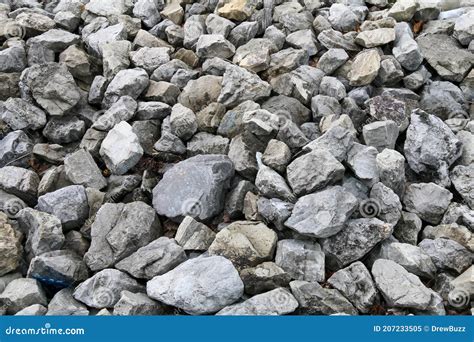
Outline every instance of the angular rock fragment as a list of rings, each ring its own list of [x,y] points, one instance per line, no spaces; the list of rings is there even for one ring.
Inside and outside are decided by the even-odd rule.
[[[176,233],[175,239],[178,244],[183,247],[184,250],[198,251],[202,251],[207,250],[214,240],[216,235],[212,230],[205,225],[197,221],[190,216],[186,216],[180,224]]]
[[[45,292],[39,283],[35,279],[27,278],[20,278],[11,281],[0,295],[0,303],[5,307],[8,314],[15,314],[21,310],[35,304],[47,305],[47,300]]]
[[[219,256],[211,256],[209,257],[201,257],[189,260],[183,263],[171,271],[160,276],[155,277],[147,283],[147,293],[149,297],[169,305],[175,306],[185,311],[190,314],[207,314],[216,312],[238,300],[243,293],[244,286],[236,270],[230,261],[223,257]]]

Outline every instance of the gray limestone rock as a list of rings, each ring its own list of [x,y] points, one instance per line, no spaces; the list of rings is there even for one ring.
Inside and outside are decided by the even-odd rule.
[[[206,220],[218,214],[223,209],[225,193],[229,186],[229,181],[232,177],[234,173],[234,169],[233,164],[227,156],[219,155],[200,155],[188,159],[175,165],[164,174],[163,178],[153,190],[153,205],[158,213],[173,219],[178,219],[188,215],[201,220]]]
[[[245,287],[245,293],[252,295],[254,295],[268,291],[281,287],[287,287],[291,279],[288,273],[284,271],[281,267],[272,262],[264,262],[254,267],[246,268],[241,271],[240,275]]]
[[[418,246],[428,255],[429,255],[438,269],[443,270],[451,271],[455,273],[460,274],[472,265],[472,253],[457,242],[453,240],[441,238],[438,238],[433,240],[429,239],[425,239],[420,242]]]
[[[207,250],[214,240],[217,234],[204,224],[197,221],[190,216],[186,216],[180,224],[176,233],[175,239],[177,244],[181,246],[184,250],[189,251],[203,251]]]
[[[107,184],[106,180],[89,152],[83,149],[79,149],[79,150],[66,156],[64,160],[65,172],[67,177],[73,184],[100,189],[104,188]]]
[[[124,271],[136,278],[145,279],[149,280],[158,275],[161,275],[171,270],[186,260],[187,258],[183,248],[178,245],[174,240],[165,237],[161,237],[140,248],[134,253],[118,262],[115,266],[119,270]]]
[[[230,261],[221,256],[211,256],[209,257],[200,257],[188,260],[171,271],[160,276],[155,277],[147,283],[147,294],[151,298],[172,306],[182,309],[190,314],[208,314],[216,312],[238,300],[243,293],[244,285],[241,280],[237,271]]]
[[[8,314],[14,314],[32,305],[36,304],[47,305],[47,301],[46,294],[37,280],[29,278],[20,278],[11,281],[0,295],[0,302]]]
[[[277,249],[275,259],[275,263],[288,273],[292,279],[302,280],[314,282],[323,281],[325,278],[325,256],[318,243],[314,242],[298,240],[287,239],[285,240],[280,240],[277,245]]]
[[[438,224],[441,220],[451,201],[453,196],[449,191],[433,183],[418,183],[416,184],[411,184],[407,186],[403,199],[403,203],[407,211],[417,214],[422,220],[432,224]],[[436,201],[432,200],[436,197]]]

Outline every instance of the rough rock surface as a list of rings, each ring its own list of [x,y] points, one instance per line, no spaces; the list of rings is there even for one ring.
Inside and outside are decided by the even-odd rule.
[[[474,14],[472,0],[274,0],[0,0],[0,315],[100,315],[231,314],[418,315],[471,314],[467,305],[460,305],[455,286],[465,290],[474,250],[474,118]]]

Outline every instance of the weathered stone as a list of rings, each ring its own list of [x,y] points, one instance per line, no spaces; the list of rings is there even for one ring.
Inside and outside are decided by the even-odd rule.
[[[281,287],[287,287],[291,279],[288,273],[287,273],[279,266],[272,262],[265,262],[254,267],[244,269],[240,272],[240,276],[245,286],[245,293],[253,295],[269,291]]]
[[[298,306],[298,302],[291,293],[291,292],[284,288],[278,288],[267,292],[256,295],[241,303],[226,307],[218,312],[217,315],[250,315],[255,316],[262,315],[267,316],[288,314],[294,312]]]
[[[0,141],[0,167],[5,167],[10,165],[17,166],[26,166],[29,158],[30,158],[33,147],[33,144],[31,140],[24,131],[17,130],[19,131],[10,132],[4,137]]]
[[[385,149],[394,149],[398,137],[399,131],[398,125],[394,121],[388,120],[386,121],[379,121],[368,124],[363,127],[363,134],[364,140],[367,145],[375,147],[380,153]]]
[[[65,157],[64,162],[66,175],[73,184],[81,185],[98,189],[104,188],[107,184],[107,182],[90,154],[90,153],[85,150],[81,149]]]
[[[89,216],[89,206],[87,200],[87,195],[84,186],[80,185],[71,185],[38,197],[38,204],[36,208],[40,211],[46,212],[59,218],[65,230],[68,230],[80,227]]]
[[[0,262],[0,276],[2,276],[16,270],[20,264],[21,259],[23,250],[21,243],[21,236],[20,232],[14,229],[8,220],[8,217],[4,214],[0,212],[0,253],[2,254],[2,258]]]
[[[27,278],[20,278],[12,281],[7,285],[5,289],[0,295],[0,302],[8,314],[15,314],[21,310],[34,304],[40,304],[44,306],[47,305],[47,298],[41,286],[35,279]]]
[[[117,303],[114,305],[114,309],[113,314],[116,316],[125,316],[154,315],[159,315],[164,313],[163,305],[149,298],[146,294],[142,293],[134,293],[125,290],[121,292],[121,296]]]
[[[234,168],[232,163],[227,156],[219,155],[201,155],[190,158],[185,161],[179,163],[165,173],[163,178],[153,190],[153,205],[158,213],[173,219],[179,219],[184,216],[191,216],[200,220],[206,220],[216,215],[223,209],[224,203],[225,192],[229,185],[229,181],[234,173]],[[188,184],[184,187],[181,185]]]
[[[178,244],[183,247],[184,250],[196,251],[202,251],[207,250],[214,240],[217,235],[212,230],[205,225],[195,220],[191,216],[186,216],[180,224],[176,233],[175,239]]]
[[[43,128],[46,123],[46,114],[42,110],[22,99],[18,98],[10,98],[3,103],[4,110],[0,108],[0,118],[13,130],[22,130],[26,129],[37,130]]]
[[[232,304],[240,298],[243,293],[244,286],[236,270],[230,261],[223,257],[219,256],[212,256],[208,257],[201,257],[188,260],[166,274],[156,277],[147,283],[147,292],[148,296],[166,304],[180,308],[190,314],[207,314],[216,312],[228,305]]]
[[[360,53],[354,58],[350,71],[348,75],[350,82],[351,86],[361,86],[369,84],[375,79],[377,75],[380,68],[380,63],[381,61],[380,56],[377,50],[372,49],[370,50],[365,50]]]
[[[393,226],[376,218],[362,218],[348,221],[345,227],[337,234],[323,240],[322,244],[322,248],[326,256],[326,260],[330,269],[340,269],[361,258],[369,252],[376,244],[390,236],[393,230]]]
[[[5,191],[14,195],[20,198],[30,205],[36,203],[36,198],[40,179],[37,174],[33,171],[14,166],[5,166],[0,169],[0,188]]]
[[[296,280],[290,283],[291,290],[298,301],[300,306],[299,307],[298,312],[308,315],[356,315],[357,311],[351,303],[337,290],[324,288],[316,282],[311,282]]]
[[[235,51],[235,47],[227,40],[226,40],[222,34],[201,35],[196,44],[196,54],[201,58],[210,58],[217,57],[225,59],[230,57],[234,55]]]
[[[461,196],[465,202],[470,208],[474,210],[474,164],[470,164],[469,166],[465,166],[461,165],[457,166],[451,171],[450,176],[452,182],[456,190]]]
[[[370,273],[363,263],[357,261],[347,267],[336,272],[328,279],[328,283],[343,294],[361,313],[368,313],[373,305],[375,304],[378,298],[378,293]]]
[[[210,246],[208,251],[210,255],[221,255],[232,261],[237,266],[254,266],[264,261],[271,260],[276,246],[277,236],[275,232],[262,223],[247,221],[236,221],[219,232]]]
[[[417,214],[422,220],[432,224],[438,224],[449,205],[453,196],[449,191],[433,183],[419,183],[417,184],[411,184],[407,186],[405,194],[403,198],[403,203],[407,211]],[[436,201],[431,200],[436,197]]]
[[[345,223],[357,207],[358,200],[352,194],[346,191],[341,186],[335,186],[319,192],[301,197],[296,204],[289,219],[285,223],[285,225],[301,234],[309,235],[318,238],[325,238],[336,234],[343,228]]]
[[[452,240],[442,238],[438,238],[433,240],[429,239],[425,239],[420,242],[418,246],[428,255],[430,256],[433,262],[439,270],[445,270],[454,272],[460,274],[472,265],[472,253],[457,242]]]
[[[288,273],[291,277],[293,279],[318,282],[325,280],[325,256],[319,244],[308,241],[296,240],[291,240],[280,240],[277,245],[277,249],[275,259],[275,263]]]
[[[122,291],[129,291],[134,293],[139,292],[144,292],[144,287],[125,273],[114,269],[104,269],[82,283],[76,287],[73,293],[74,298],[90,307],[99,309],[102,308],[113,308],[115,304],[119,301]]]
[[[86,254],[84,258],[89,268],[95,271],[110,267],[119,261],[129,256],[140,248],[152,241],[161,233],[161,225],[157,216],[153,209],[149,206],[142,202],[133,202],[128,204],[104,204],[97,213],[96,217],[91,229],[91,246]]]
[[[89,315],[89,311],[85,305],[74,299],[73,294],[73,290],[69,288],[65,288],[56,293],[49,303],[48,308],[47,316],[85,316]]]

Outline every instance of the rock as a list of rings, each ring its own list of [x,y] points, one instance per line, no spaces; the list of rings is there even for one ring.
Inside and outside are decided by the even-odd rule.
[[[216,215],[223,210],[224,202],[225,192],[229,185],[229,181],[235,172],[231,161],[227,156],[217,155],[200,155],[188,159],[177,164],[165,173],[163,178],[153,190],[153,204],[158,214],[174,219],[178,219],[184,216],[191,216],[200,220],[206,220]],[[184,188],[182,184],[188,184]]]
[[[322,248],[326,256],[326,260],[330,269],[339,269],[346,266],[355,261],[360,259],[370,251],[376,244],[390,236],[393,230],[393,226],[376,218],[362,218],[348,221],[345,227],[338,233],[322,241]]]
[[[367,104],[369,108],[369,112],[370,116],[380,121],[389,120],[396,122],[399,128],[399,131],[405,131],[408,126],[409,122],[407,111],[407,107],[405,102],[388,95],[379,95],[381,96],[376,96],[368,100],[366,104]]]
[[[398,21],[410,21],[411,19],[415,13],[417,8],[417,2],[413,0],[398,0],[394,5],[388,12],[388,16],[393,18]]]
[[[350,81],[350,85],[355,86],[361,86],[370,84],[376,77],[380,68],[380,64],[381,60],[379,55],[377,51],[373,49],[365,50],[356,55],[353,61],[350,71],[348,75]]]
[[[69,288],[65,288],[56,293],[49,303],[48,306],[47,316],[85,316],[89,315],[89,311],[85,305],[74,299],[73,294],[73,290]]]
[[[321,31],[317,37],[318,41],[327,49],[335,48],[342,49],[348,52],[358,52],[361,48],[354,43],[354,38],[347,35],[343,35],[341,32],[328,28]]]
[[[184,250],[188,251],[203,251],[207,250],[214,240],[216,235],[212,230],[205,225],[195,220],[191,216],[186,216],[180,224],[176,233],[175,239],[177,244],[183,247]]]
[[[114,103],[121,97],[127,95],[134,99],[136,99],[146,90],[150,83],[147,72],[143,69],[139,68],[129,69],[119,71],[109,84],[104,94],[104,98],[103,102],[106,107],[110,107]]]
[[[174,105],[177,99],[180,94],[180,91],[178,87],[172,83],[160,81],[161,82],[150,81],[148,89],[143,96],[144,100],[149,101],[156,101],[163,102],[170,105]]]
[[[265,262],[254,267],[246,268],[240,272],[240,276],[245,286],[245,293],[252,295],[254,295],[268,291],[281,287],[287,287],[291,279],[288,273],[286,273],[283,269],[272,262]]]
[[[316,37],[311,29],[307,29],[305,30],[299,30],[294,32],[290,34],[286,37],[286,42],[291,46],[295,48],[303,49],[307,52],[310,57],[318,53],[318,49],[316,45]]]
[[[261,195],[271,198],[278,198],[290,202],[294,202],[296,199],[292,192],[290,188],[287,184],[284,178],[275,171],[268,167],[264,165],[260,162],[259,169],[255,181],[255,185],[259,191]],[[260,158],[260,156],[256,158]]]
[[[385,149],[394,149],[398,137],[399,131],[398,125],[394,121],[388,120],[386,121],[379,121],[368,124],[363,127],[363,134],[364,140],[367,145],[375,147],[380,153]]]
[[[405,159],[402,154],[392,149],[387,148],[382,151],[376,156],[376,165],[380,180],[383,184],[391,189],[399,196],[403,195],[405,188]]]
[[[361,262],[357,261],[347,267],[336,272],[328,279],[328,283],[340,292],[362,313],[368,313],[373,305],[375,304],[378,299],[378,293],[369,270]]]
[[[173,106],[170,118],[170,123],[171,133],[184,140],[188,140],[196,133],[198,126],[196,115],[188,108],[187,108],[179,103]]]
[[[340,48],[331,48],[322,55],[318,61],[317,67],[328,75],[332,74],[335,71],[347,61],[349,57],[345,50]]]
[[[86,130],[86,126],[85,122],[75,117],[63,116],[65,117],[52,118],[46,125],[43,131],[43,134],[50,142],[58,144],[65,144],[73,142],[80,140],[83,136]]]
[[[26,72],[22,74],[22,78],[21,82],[28,88],[36,102],[49,114],[55,116],[61,116],[74,107],[80,101],[80,94],[73,77],[64,65],[53,63],[49,63],[42,65],[35,65],[29,68]]]
[[[418,246],[428,255],[430,256],[433,262],[439,270],[445,270],[454,272],[460,274],[472,265],[472,253],[458,243],[452,240],[442,238],[438,238],[433,240],[429,239],[425,239],[420,242]]]
[[[212,14],[208,15],[205,22],[207,31],[210,34],[221,34],[225,37],[227,37],[232,29],[236,26],[235,25],[232,21],[225,18],[221,15],[221,16],[215,14]]]
[[[377,29],[360,32],[355,39],[355,42],[365,48],[372,48],[377,46],[381,46],[389,43],[395,40],[395,30],[392,28],[379,28]]]
[[[47,305],[47,299],[43,289],[42,289],[40,284],[34,279],[28,278],[20,278],[11,281],[0,295],[0,303],[5,307],[8,314],[14,314],[34,304],[40,304],[44,306]]]
[[[397,223],[401,217],[402,205],[398,196],[389,188],[379,181],[378,183],[374,184],[370,192],[370,200],[373,200],[378,207],[376,216],[380,219],[393,225]],[[362,216],[364,216],[364,210],[362,206],[361,211]]]
[[[467,74],[472,66],[473,53],[463,49],[459,45],[456,39],[444,34],[426,34],[417,38],[417,42],[419,45],[423,56],[427,61],[438,73],[442,78],[451,81],[460,82]]]
[[[146,295],[142,293],[133,293],[129,291],[122,291],[121,296],[118,302],[114,305],[114,309],[113,314],[116,316],[127,316],[154,315],[158,315],[163,314],[163,306],[159,303],[151,299]]]
[[[224,74],[222,82],[222,89],[218,99],[218,101],[226,106],[231,107],[235,106],[247,100],[255,101],[270,96],[271,88],[268,83],[263,81],[255,74],[253,74],[242,68],[233,66],[227,68]]]
[[[294,240],[286,239],[288,240],[280,240],[277,245],[277,249],[275,259],[275,263],[288,273],[292,279],[302,280],[316,282],[325,280],[325,256],[319,244],[308,241]]]
[[[0,169],[0,188],[5,191],[20,198],[30,205],[36,203],[37,192],[40,180],[37,174],[33,171],[14,166],[5,166]]]
[[[1,114],[0,115],[1,119],[13,130],[37,130],[43,128],[46,123],[46,115],[44,111],[37,107],[22,99],[12,97],[3,103],[4,109],[0,109]]]
[[[376,165],[377,150],[373,147],[363,145],[358,143],[354,143],[351,148],[348,152],[347,163],[350,169],[354,172],[355,176],[361,180],[369,186],[375,184],[379,180],[379,176]]]
[[[377,258],[391,260],[395,262],[406,269],[407,271],[425,279],[433,279],[437,272],[437,268],[430,257],[422,248],[406,243],[391,242],[381,244],[380,250],[377,254]]]
[[[401,242],[416,245],[418,240],[418,235],[421,230],[422,226],[422,222],[420,218],[416,214],[408,212],[402,211],[400,219],[394,229],[393,235]]]
[[[283,142],[279,141],[275,139],[269,140],[269,142],[262,157],[262,161],[264,164],[281,173],[284,171],[291,158],[291,152],[288,146]]]
[[[90,269],[95,271],[110,267],[119,261],[131,255],[139,249],[155,239],[161,232],[161,225],[157,216],[153,209],[149,206],[142,202],[134,202],[126,204],[116,204],[108,203],[103,205],[97,213],[96,217],[91,229],[91,245],[87,253],[85,254],[84,259]]]
[[[184,249],[177,245],[174,240],[165,237],[161,237],[145,246],[140,248],[134,253],[118,262],[115,267],[120,270],[128,273],[136,278],[147,279],[149,280],[158,275],[164,274],[183,262],[187,259]]]
[[[40,304],[34,304],[32,305],[27,307],[19,311],[14,315],[16,316],[44,316],[48,310],[47,309],[47,308]]]
[[[465,13],[458,18],[457,18],[455,22],[453,36],[463,45],[467,45],[471,42],[474,37],[474,28],[472,22],[474,18],[474,13],[472,10]]]
[[[319,192],[301,197],[296,204],[290,217],[285,223],[285,225],[301,234],[309,235],[318,238],[325,238],[336,234],[343,228],[345,223],[357,207],[358,200],[350,193],[346,191],[340,186],[335,186]]]
[[[326,76],[322,78],[320,85],[320,94],[324,96],[328,96],[337,100],[338,101],[342,100],[346,95],[346,91],[344,86],[337,78],[333,77]]]
[[[97,120],[93,123],[92,128],[97,130],[104,131],[110,131],[114,126],[118,124],[122,121],[128,121],[133,118],[137,109],[137,104],[135,100],[129,96],[123,96],[116,101],[103,115],[99,116]]]
[[[222,88],[222,78],[219,76],[207,75],[201,77],[196,80],[190,80],[183,90],[178,99],[179,103],[195,112],[198,112],[210,104],[217,101]]]
[[[238,47],[246,43],[256,36],[258,32],[258,22],[243,22],[232,29],[228,37],[230,42],[236,47]]]
[[[256,295],[243,302],[226,307],[218,312],[217,315],[250,315],[255,316],[262,315],[267,316],[288,314],[294,312],[298,306],[298,302],[291,293],[291,292],[284,288],[278,288],[267,292]]]
[[[469,207],[474,210],[474,164],[471,164],[468,166],[459,165],[452,169],[450,176],[452,182],[454,186],[457,191],[461,196]]]
[[[411,184],[407,186],[405,194],[403,198],[403,203],[407,211],[417,214],[422,220],[432,224],[438,224],[449,205],[453,196],[449,191],[433,183],[419,183],[417,184]],[[437,199],[436,201],[432,201],[433,197]]]
[[[115,304],[119,301],[122,291],[129,291],[135,293],[144,291],[144,287],[125,273],[114,269],[104,269],[82,283],[75,288],[73,294],[74,298],[90,307],[99,309],[102,308],[113,308]]]
[[[90,153],[82,149],[66,156],[64,160],[65,171],[68,178],[73,184],[100,189],[104,188],[107,184],[106,180],[90,154]]]
[[[0,167],[5,167],[10,165],[17,166],[26,166],[28,160],[31,155],[33,145],[30,139],[27,134],[22,131],[18,130],[13,132],[8,133],[4,138],[0,140]]]
[[[404,268],[393,261],[384,259],[377,259],[372,267],[372,272],[377,288],[379,289],[389,306],[404,308],[409,308],[422,310],[426,309],[431,302],[434,292],[426,287],[417,276],[408,272]],[[392,285],[397,283],[397,287]]]
[[[140,144],[136,135],[133,131],[131,126],[127,122],[122,121],[111,129],[103,141],[100,148],[100,155],[104,160],[108,168],[115,174],[122,175],[135,166],[139,161],[143,155],[144,151]]]
[[[87,195],[84,186],[80,185],[70,185],[72,186],[67,186],[53,192],[48,193],[39,197],[38,200],[37,210],[45,212],[55,216],[59,218],[65,230],[70,230],[81,226],[89,216],[89,205],[87,201]]]
[[[315,150],[296,159],[287,167],[287,173],[288,181],[295,193],[299,196],[313,192],[337,181],[341,179],[344,173],[344,168],[333,155],[326,150],[322,149],[320,150]],[[315,168],[311,166],[316,164],[320,167]]]
[[[284,223],[290,216],[294,206],[292,203],[282,201],[276,198],[268,199],[264,197],[260,197],[257,202],[258,214],[262,216],[265,221],[273,223],[278,230],[283,230],[286,228]]]
[[[54,251],[44,253],[32,259],[28,271],[28,277],[33,278],[47,285],[51,285],[58,288],[67,287],[77,284],[88,278],[88,271],[86,265],[81,258],[72,252],[63,250],[65,251]]]
[[[249,42],[237,48],[237,49],[233,58],[233,63],[237,64],[242,67],[250,71],[257,72],[262,71],[266,69],[270,66],[270,55],[278,51],[275,45],[271,40],[263,38],[256,38],[249,41]]]
[[[395,27],[395,32],[396,36],[393,47],[392,52],[394,56],[401,65],[406,69],[412,71],[416,70],[419,67],[423,60],[424,55],[423,55],[421,50],[417,43],[413,38],[413,34],[411,28],[407,23],[403,22],[398,22]]]
[[[221,255],[232,261],[237,266],[254,266],[264,261],[269,261],[273,256],[277,241],[277,236],[275,232],[262,223],[246,221],[238,221],[231,224],[217,234],[208,251],[210,255]]]
[[[225,59],[230,57],[234,55],[235,51],[235,47],[221,34],[209,34],[200,36],[196,44],[196,54],[201,58],[210,58],[217,57]]]
[[[171,271],[163,275],[155,277],[147,283],[147,293],[150,298],[155,299],[166,304],[174,306],[183,310],[190,314],[207,314],[216,312],[238,300],[243,293],[244,286],[236,270],[230,261],[223,257],[219,256],[210,256],[191,259],[183,263]]]
[[[432,239],[443,238],[455,241],[462,245],[464,247],[472,252],[474,249],[474,242],[473,238],[472,233],[469,229],[461,225],[454,223],[449,224],[444,224],[436,226],[426,226],[422,233],[422,239]]]
[[[316,282],[311,282],[296,280],[290,283],[290,285],[292,291],[299,303],[299,307],[298,311],[303,314],[312,315],[357,315],[357,311],[354,307],[338,290],[332,289],[326,289],[322,287]]]
[[[44,253],[61,249],[65,240],[62,230],[61,221],[56,216],[29,208],[25,208],[17,214],[17,219],[23,231],[28,232],[27,240],[25,246],[27,253],[32,257],[41,255]]]
[[[238,21],[243,21],[250,17],[255,10],[255,6],[252,1],[242,0],[231,0],[226,3],[221,7],[217,8],[217,14],[225,18]]]
[[[8,273],[16,270],[20,264],[22,256],[23,251],[21,243],[21,234],[16,230],[12,226],[8,220],[8,217],[4,214],[0,212],[0,230],[1,234],[0,243],[0,251],[3,257],[0,262],[0,276],[3,276]]]

